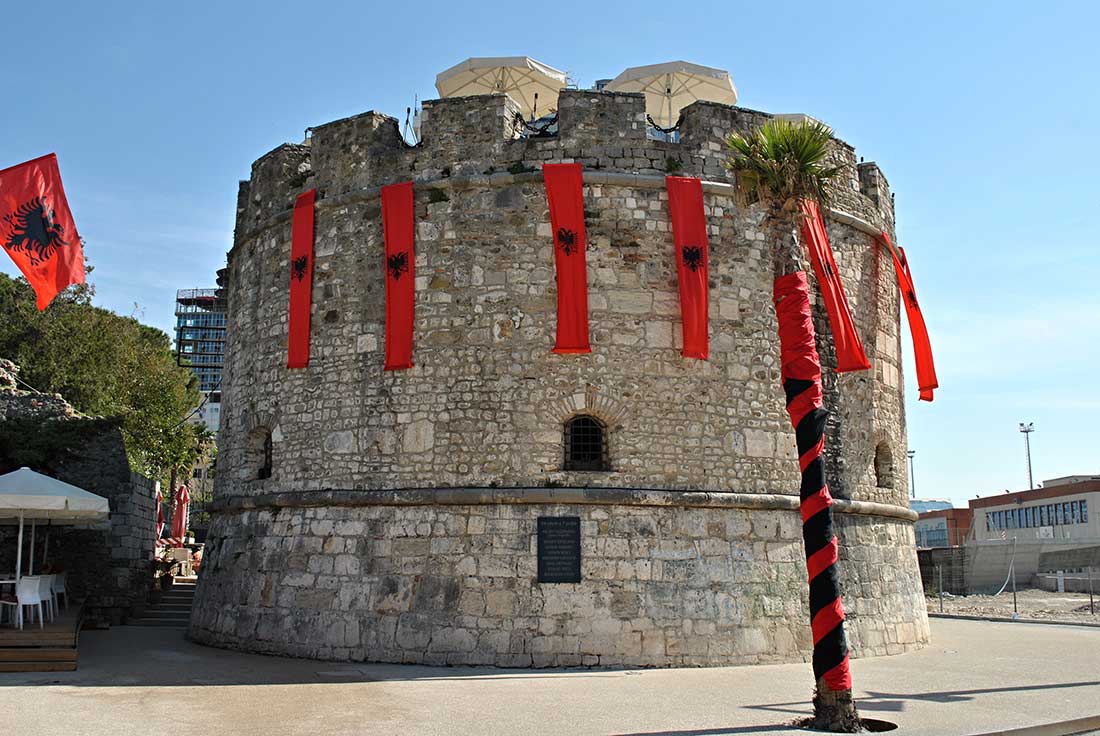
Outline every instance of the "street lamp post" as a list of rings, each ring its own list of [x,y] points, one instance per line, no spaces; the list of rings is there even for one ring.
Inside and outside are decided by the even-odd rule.
[[[1027,462],[1029,489],[1034,489],[1029,438],[1030,433],[1034,431],[1034,423],[1019,423],[1019,431],[1025,435],[1025,446]]]
[[[911,489],[911,497],[915,499],[916,498],[915,489],[915,473],[914,462],[915,450],[910,449],[906,451],[909,462],[909,466],[911,478],[910,491]]]

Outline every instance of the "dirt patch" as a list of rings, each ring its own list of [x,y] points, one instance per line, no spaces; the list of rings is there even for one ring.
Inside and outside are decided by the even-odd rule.
[[[1056,593],[1035,589],[1017,590],[1015,609],[1021,619],[1100,624],[1100,594],[1094,595],[1094,613],[1090,613],[1088,593]],[[944,594],[943,613],[952,614],[1012,618],[1014,612],[1012,591],[1007,591],[997,596],[984,595],[954,596]],[[938,597],[931,596],[926,599],[929,613],[940,613],[940,603]]]

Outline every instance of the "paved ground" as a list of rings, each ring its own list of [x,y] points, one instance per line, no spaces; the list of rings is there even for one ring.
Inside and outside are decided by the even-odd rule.
[[[1088,593],[1057,593],[1034,589],[1018,590],[1014,607],[1012,591],[1007,591],[997,596],[986,595],[944,596],[943,613],[1011,618],[1015,610],[1020,618],[1053,621],[1063,621],[1100,624],[1100,582],[1099,580],[1091,614]],[[938,613],[941,608],[937,597],[928,597],[927,606],[929,612]]]
[[[638,671],[524,671],[324,663],[240,654],[186,643],[180,631],[126,627],[82,634],[80,668],[76,673],[0,674],[0,721],[4,732],[26,736],[160,733],[256,735],[331,734],[563,735],[706,736],[713,734],[804,733],[784,726],[808,711],[809,665]],[[934,644],[917,654],[856,660],[853,668],[862,715],[899,723],[898,734],[982,734],[1008,728],[1100,714],[1100,630],[1077,627],[934,620]]]

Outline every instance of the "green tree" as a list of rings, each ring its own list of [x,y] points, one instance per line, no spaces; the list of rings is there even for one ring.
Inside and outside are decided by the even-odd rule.
[[[193,372],[177,365],[166,333],[90,304],[94,291],[90,285],[78,285],[63,291],[43,313],[37,310],[33,291],[24,279],[0,275],[0,355],[21,365],[20,379],[28,386],[43,392],[60,394],[83,414],[119,419],[132,469],[158,479],[174,468],[190,468],[211,442],[210,433],[202,426],[184,421],[198,405],[201,398]]]
[[[771,238],[777,299],[776,308],[782,347],[786,350],[798,350],[806,357],[817,359],[812,321],[791,310],[793,304],[809,312],[808,282],[804,276],[804,246],[800,240],[802,200],[816,201],[823,210],[827,200],[829,182],[839,171],[827,163],[833,131],[821,123],[772,120],[748,135],[733,134],[726,140],[730,153],[726,166],[735,173],[739,192],[747,204],[765,207],[765,226]],[[841,732],[855,732],[861,729],[850,686],[834,690],[826,674],[847,673],[847,641],[842,617],[837,625],[830,619],[818,619],[814,634],[814,670],[816,682],[812,728]],[[808,517],[802,526],[807,558],[820,551],[828,558],[833,547],[832,508],[813,504],[827,494],[819,441],[823,438],[826,412],[818,403],[803,417],[792,411],[800,457],[808,461],[802,471],[801,504]],[[810,588],[811,625],[819,612],[829,613],[839,607],[840,595],[836,566],[834,561],[822,570],[815,569]],[[820,373],[815,380],[806,375],[789,376],[786,364],[783,373],[785,395],[789,398],[820,392]],[[787,278],[802,271],[803,278]],[[782,299],[791,299],[784,310]]]

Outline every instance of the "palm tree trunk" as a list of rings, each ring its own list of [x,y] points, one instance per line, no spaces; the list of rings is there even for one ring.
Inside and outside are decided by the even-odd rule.
[[[832,500],[827,488],[822,454],[827,413],[823,408],[821,373],[810,306],[808,282],[803,264],[803,249],[798,236],[798,209],[787,204],[771,206],[768,218],[774,245],[775,273],[774,296],[782,354],[782,377],[788,412],[795,431],[801,472],[800,505],[809,580],[809,601],[814,645],[813,666],[816,683],[813,718],[805,724],[812,728],[834,732],[854,733],[861,729],[852,696],[844,618],[837,573],[838,544],[834,533],[831,508]]]

